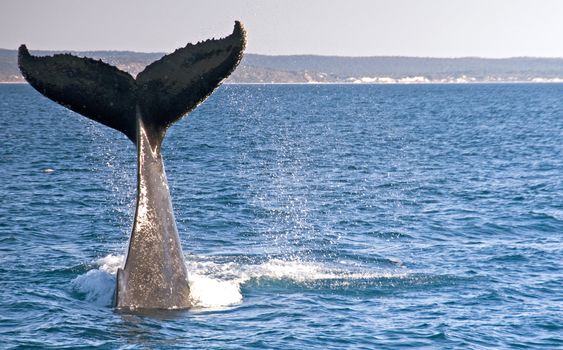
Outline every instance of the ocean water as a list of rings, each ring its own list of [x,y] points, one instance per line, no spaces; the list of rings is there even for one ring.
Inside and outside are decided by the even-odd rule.
[[[112,308],[116,269],[122,264],[133,216],[136,184],[134,145],[121,134],[83,118],[50,101],[26,85],[0,85],[0,348],[197,349],[375,349],[426,348],[430,349],[563,348],[563,85],[484,85],[403,85],[399,86],[313,85],[224,85],[191,115],[172,127],[162,148],[179,230],[185,253],[195,308],[185,311],[136,314],[119,312]]]

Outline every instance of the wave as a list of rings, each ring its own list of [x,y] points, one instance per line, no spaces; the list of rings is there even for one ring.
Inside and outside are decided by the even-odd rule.
[[[322,263],[305,261],[272,259],[258,263],[239,263],[230,261],[224,262],[216,257],[200,256],[190,256],[186,262],[192,301],[194,308],[210,310],[221,309],[242,303],[243,299],[241,288],[244,284],[250,281],[287,281],[293,284],[307,285],[325,281],[330,285],[348,286],[354,281],[363,281],[375,279],[402,279],[408,276],[409,272],[381,271],[376,271],[340,268],[328,266]],[[72,289],[85,300],[96,305],[110,307],[115,293],[116,273],[118,268],[124,265],[124,256],[109,255],[94,262],[97,267],[75,278],[72,282]]]

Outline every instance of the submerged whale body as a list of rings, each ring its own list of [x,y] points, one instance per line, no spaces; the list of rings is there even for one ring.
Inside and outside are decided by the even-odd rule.
[[[233,33],[225,38],[209,40],[181,48],[149,65],[135,77],[101,61],[64,54],[45,57],[31,56],[24,44],[19,48],[18,63],[23,76],[38,92],[72,110],[125,134],[137,146],[138,178],[136,212],[124,268],[118,270],[115,300],[115,307],[123,309],[181,309],[190,307],[190,294],[185,263],[177,230],[161,153],[161,145],[168,127],[192,110],[206,99],[235,68],[241,60],[246,41],[244,27],[236,21]]]

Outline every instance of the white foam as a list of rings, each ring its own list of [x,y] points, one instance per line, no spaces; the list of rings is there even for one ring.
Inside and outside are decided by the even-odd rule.
[[[79,276],[72,281],[72,288],[77,292],[85,294],[85,300],[99,306],[111,306],[113,300],[113,296],[115,292],[115,284],[116,282],[115,275],[100,269],[101,270],[90,270],[85,274]]]
[[[342,279],[351,280],[377,278],[390,278],[403,277],[407,273],[384,272],[367,271],[352,271],[341,268],[329,267],[321,263],[313,262],[305,262],[296,260],[288,261],[277,259],[272,259],[262,264],[253,266],[249,266],[246,272],[249,278],[255,278],[288,279],[297,282],[305,282],[312,281]]]
[[[192,301],[195,308],[206,309],[219,309],[239,304],[243,301],[241,286],[251,280],[269,279],[280,280],[290,280],[297,283],[306,283],[311,281],[328,280],[342,280],[345,285],[352,280],[379,278],[400,278],[408,276],[406,272],[398,273],[394,272],[353,269],[330,267],[322,263],[293,260],[272,259],[261,263],[253,264],[240,264],[233,262],[214,262],[215,257],[197,256],[190,256],[186,263],[189,273],[188,279]],[[85,300],[101,306],[111,306],[112,300],[115,290],[115,276],[117,269],[123,265],[124,256],[109,255],[96,261],[98,268],[78,277],[72,282],[72,286],[75,291],[86,295]]]
[[[407,276],[406,271],[401,273],[382,271],[356,270],[352,271],[340,268],[329,267],[321,263],[292,260],[288,261],[279,259],[273,259],[257,264],[242,265],[231,262],[223,263],[212,262],[209,257],[202,257],[192,256],[187,262],[192,298],[196,307],[203,308],[222,308],[242,302],[241,286],[251,280],[269,279],[276,280],[288,280],[298,283],[304,283],[322,280],[343,280],[342,284],[346,284],[353,280],[380,278],[402,278]]]
[[[204,275],[200,275],[193,273],[189,273],[190,294],[193,305],[198,308],[217,309],[241,303],[243,298],[240,289],[241,282],[234,280],[223,280],[212,278]]]
[[[99,265],[99,269],[106,272],[114,274],[117,273],[117,269],[123,266],[124,262],[124,256],[122,255],[118,256],[112,255],[111,254],[107,256],[99,259],[95,263]]]
[[[109,255],[99,259],[95,263],[98,265],[97,269],[88,271],[87,273],[79,276],[72,281],[71,286],[74,291],[85,295],[85,300],[99,306],[111,306],[115,292],[116,276],[117,269],[123,265],[124,256]]]

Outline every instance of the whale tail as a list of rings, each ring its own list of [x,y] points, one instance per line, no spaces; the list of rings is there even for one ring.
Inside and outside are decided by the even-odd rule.
[[[246,41],[245,31],[241,23],[237,21],[231,35],[221,39],[212,39],[185,46],[149,65],[134,79],[131,75],[99,60],[65,54],[59,54],[52,56],[31,56],[25,45],[20,46],[18,53],[18,65],[25,79],[38,91],[52,100],[80,114],[123,133],[135,143],[137,142],[136,123],[137,115],[139,111],[145,125],[158,134],[163,134],[170,125],[192,110],[206,99],[236,67],[241,60]]]
[[[206,99],[235,68],[241,60],[245,44],[245,31],[240,23],[236,22],[233,33],[223,39],[203,41],[194,45],[190,44],[149,65],[135,78],[101,61],[64,54],[47,57],[32,56],[23,44],[19,49],[19,67],[27,81],[42,94],[74,111],[123,133],[137,145],[138,179],[136,212],[124,269],[118,270],[115,304],[118,308],[165,309],[190,307],[189,287],[184,259],[174,217],[164,166],[160,152],[160,147],[168,127]]]

